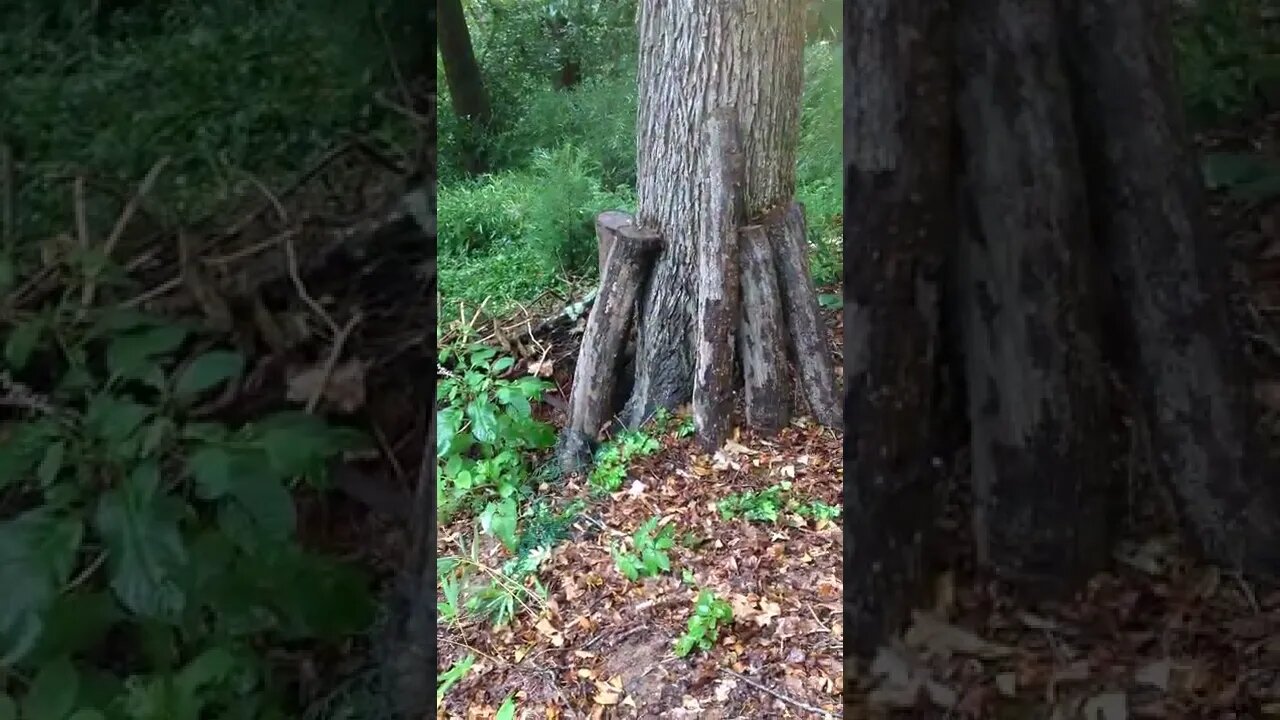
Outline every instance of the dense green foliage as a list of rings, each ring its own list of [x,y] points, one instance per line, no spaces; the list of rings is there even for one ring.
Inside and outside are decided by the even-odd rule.
[[[471,130],[450,113],[448,93],[442,90],[440,131],[441,153],[440,219],[441,289],[446,304],[460,299],[474,304],[489,299],[491,308],[512,301],[526,301],[567,280],[592,277],[597,264],[593,216],[604,209],[634,210],[635,157],[634,128],[636,113],[634,3],[578,0],[551,4],[516,0],[475,0],[468,5],[473,40],[497,114],[493,131],[481,143],[492,174],[466,179],[461,157],[451,152]],[[809,211],[815,277],[825,285],[839,277],[842,198],[841,154],[841,75],[838,49],[829,43],[816,43],[808,52],[801,149],[798,170],[798,195]],[[581,65],[581,81],[569,88],[558,88],[553,79],[567,57]],[[563,35],[547,32],[547,22],[558,14],[565,19]],[[445,88],[442,68],[437,83]]]
[[[296,542],[297,516],[291,489],[304,485],[324,489],[328,460],[365,443],[357,434],[335,430],[310,414],[282,413],[236,427],[199,419],[195,408],[244,371],[244,357],[228,349],[210,349],[192,357],[181,351],[200,339],[194,327],[126,311],[99,311],[77,323],[72,308],[54,307],[11,329],[4,347],[6,395],[23,399],[29,417],[6,425],[0,450],[0,496],[24,509],[0,522],[0,577],[7,591],[0,609],[0,659],[28,682],[21,701],[26,718],[117,718],[135,720],[283,717],[285,690],[274,680],[271,663],[257,651],[262,644],[339,638],[368,628],[373,609],[366,582],[356,570],[305,550]],[[54,379],[47,394],[24,389],[8,375],[33,371],[38,362],[40,374]]]

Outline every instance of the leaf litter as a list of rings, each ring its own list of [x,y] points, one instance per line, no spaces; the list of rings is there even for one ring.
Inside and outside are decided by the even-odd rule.
[[[536,716],[589,717],[814,717],[795,703],[838,716],[842,689],[841,526],[788,515],[775,524],[720,519],[715,504],[731,493],[764,489],[787,477],[795,494],[838,506],[842,479],[841,437],[814,425],[789,427],[767,440],[743,432],[712,457],[698,452],[690,441],[667,438],[661,451],[631,464],[628,487],[592,504],[576,522],[574,536],[553,548],[544,569],[548,594],[545,613],[538,617],[521,616],[501,632],[485,624],[440,628],[441,668],[473,651],[496,660],[456,684],[440,717],[486,717],[473,708],[488,707],[512,691],[522,698],[521,708],[543,708]],[[615,567],[609,544],[633,533],[651,516],[676,526],[678,536],[700,542],[678,544],[669,550],[673,572],[637,582],[627,581]],[[707,587],[733,606],[734,621],[710,652],[677,659],[671,648],[682,633],[698,589]],[[733,672],[785,697],[784,701],[729,674]],[[566,494],[588,492],[572,479],[565,487]],[[468,531],[442,529],[442,539]]]
[[[502,629],[482,621],[438,624],[439,669],[443,670],[468,657],[477,657],[473,669],[449,688],[438,718],[493,718],[502,699],[514,695],[525,718],[790,718],[841,717],[843,661],[841,518],[815,519],[784,508],[775,522],[753,522],[741,517],[725,519],[716,511],[719,502],[736,493],[760,493],[786,481],[790,497],[840,507],[843,476],[842,436],[801,418],[770,438],[741,429],[716,453],[706,454],[678,433],[663,433],[658,452],[634,459],[618,492],[595,496],[585,479],[570,477],[554,490],[557,505],[586,500],[569,536],[548,550],[539,574],[548,592],[544,607],[517,615]],[[635,531],[654,517],[674,527],[678,541],[667,551],[672,571],[632,583],[618,571],[611,549],[628,546]],[[710,650],[677,658],[672,647],[685,630],[699,590],[708,589],[732,607],[734,617]],[[439,554],[456,553],[457,543],[475,530],[461,517],[439,531]],[[510,555],[494,541],[478,551],[485,564],[498,568]],[[834,346],[840,341],[839,309],[827,313]]]

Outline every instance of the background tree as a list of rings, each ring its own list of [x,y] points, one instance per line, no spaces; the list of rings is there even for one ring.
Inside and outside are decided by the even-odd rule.
[[[637,136],[638,212],[635,220],[610,212],[599,219],[603,265],[600,292],[586,330],[571,401],[573,418],[566,434],[565,456],[570,467],[582,463],[603,421],[613,415],[611,397],[628,317],[639,318],[633,392],[622,415],[626,423],[636,425],[658,408],[674,408],[692,399],[696,424],[705,445],[718,448],[729,428],[736,352],[744,368],[748,421],[773,428],[787,422],[787,357],[796,362],[801,391],[814,416],[826,424],[840,423],[831,358],[817,314],[816,295],[808,272],[803,211],[794,199],[806,6],[790,2],[674,4],[652,0],[640,3]]]
[[[953,372],[966,403],[978,559],[1033,594],[1066,590],[1108,563],[1117,510],[1116,444],[1121,412],[1151,429],[1154,472],[1169,483],[1190,536],[1213,562],[1274,576],[1280,537],[1280,501],[1252,461],[1249,410],[1239,391],[1241,347],[1228,319],[1225,254],[1205,230],[1202,191],[1175,93],[1166,0],[1085,0],[1063,15],[1052,0],[930,3],[874,1],[856,4],[846,16],[848,190],[845,220],[852,273],[847,279],[851,422],[847,521],[856,539],[846,550],[855,644],[866,652],[899,620],[921,576],[920,551],[936,511],[936,421],[947,408],[937,380]],[[1121,405],[1121,388],[1133,389],[1137,402]]]
[[[461,0],[438,0],[437,9],[440,54],[454,112],[467,123],[474,134],[467,146],[457,150],[465,157],[468,169],[474,173],[483,172],[485,165],[479,143],[479,135],[489,127],[492,117],[492,111],[482,72],[473,49],[470,34]]]

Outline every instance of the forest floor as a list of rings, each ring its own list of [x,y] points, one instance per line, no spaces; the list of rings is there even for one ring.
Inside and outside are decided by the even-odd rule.
[[[448,691],[440,718],[491,718],[504,698],[515,693],[523,717],[786,718],[839,713],[843,668],[840,502],[843,473],[842,435],[800,419],[771,438],[741,431],[713,456],[699,450],[688,436],[688,424],[657,427],[648,434],[655,442],[631,461],[618,491],[604,494],[579,477],[543,491],[557,508],[579,508],[567,537],[546,551],[540,566],[548,595],[498,631],[483,621],[438,623],[441,672],[468,656],[478,658],[465,677]],[[622,575],[614,557],[650,517],[673,529],[668,571],[636,582]],[[679,658],[672,648],[683,635],[703,589],[732,607],[733,619],[710,649]],[[456,554],[474,532],[468,517],[439,528],[438,554]],[[839,308],[826,310],[833,350],[839,352],[842,334]],[[496,541],[477,553],[488,567],[500,566],[507,554]],[[567,392],[573,369],[557,368],[556,383]],[[724,517],[735,496],[747,517]]]

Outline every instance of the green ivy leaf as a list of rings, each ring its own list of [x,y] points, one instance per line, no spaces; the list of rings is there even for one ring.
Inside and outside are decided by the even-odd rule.
[[[7,694],[0,692],[0,720],[17,720],[17,707],[11,697]]]
[[[483,531],[496,537],[510,550],[514,550],[518,542],[516,531],[518,519],[518,505],[512,497],[498,502],[492,502],[487,505],[480,516],[481,527]]]
[[[22,720],[66,720],[68,715],[75,709],[80,681],[79,675],[69,659],[64,657],[42,666],[34,677],[22,704]]]
[[[437,411],[436,417],[436,429],[437,457],[443,458],[450,457],[452,453],[454,439],[461,427],[463,418],[463,412],[456,408],[448,408]]]
[[[296,509],[291,495],[278,476],[263,470],[260,466],[252,470],[239,464],[241,471],[234,476],[230,488],[230,493],[252,520],[264,539],[268,541],[281,541],[291,537],[296,528]]]
[[[105,720],[105,716],[98,710],[93,708],[81,708],[71,715],[68,720]]]
[[[49,445],[37,469],[37,475],[42,487],[47,487],[53,484],[56,480],[63,467],[66,447],[65,441],[57,441]]]
[[[221,684],[234,675],[237,665],[236,657],[224,647],[215,646],[206,650],[195,658],[176,675],[175,683],[183,694],[195,695],[201,690],[208,686]]]
[[[106,361],[109,372],[114,376],[131,379],[143,379],[148,375],[148,371],[157,365],[156,359],[162,356],[170,355],[180,347],[187,337],[188,329],[177,325],[164,325],[117,335],[109,342],[106,352]]]
[[[471,422],[471,433],[479,443],[492,444],[498,439],[498,420],[496,410],[493,404],[483,399],[477,399],[468,404],[466,413]]]
[[[203,500],[216,500],[228,494],[233,483],[235,458],[231,451],[224,447],[216,445],[205,445],[191,452],[186,459],[187,472],[195,483],[197,495]]]
[[[85,420],[86,428],[97,438],[110,445],[117,445],[124,442],[132,436],[152,414],[153,409],[130,400],[126,400],[104,394],[92,398],[86,411]]]
[[[59,435],[59,428],[50,420],[42,419],[36,421],[16,424],[10,427],[9,435],[0,445],[0,490],[26,477],[45,456],[49,446]]]
[[[294,636],[300,638],[312,637],[335,638],[365,631],[374,618],[375,604],[369,592],[369,581],[357,568],[292,547],[279,553],[263,566],[259,583],[272,590],[271,601]]]
[[[83,525],[77,518],[57,515],[41,507],[23,514],[12,520],[0,524],[0,587],[5,588],[0,608],[0,664],[12,664],[31,652],[39,639],[44,623],[43,616],[56,597],[59,590],[70,578],[83,537]]]
[[[158,463],[151,461],[141,465],[127,478],[122,487],[105,492],[100,499],[95,519],[97,529],[107,547],[112,573],[110,585],[125,607],[143,616],[172,621],[182,612],[187,598],[174,579],[186,563],[187,554],[179,529],[179,522],[184,513],[182,504],[160,488]]]
[[[532,407],[528,399],[512,386],[507,385],[498,388],[495,394],[499,401],[505,405],[520,418],[526,418],[530,416],[532,411]]]
[[[113,624],[125,618],[119,606],[107,592],[82,592],[60,595],[51,605],[45,616],[45,625],[39,642],[28,661],[37,663],[63,656],[69,656],[94,648],[105,639]]]
[[[321,469],[325,460],[338,454],[350,447],[350,442],[344,443],[337,442],[339,435],[320,418],[303,412],[284,412],[270,417],[255,426],[257,444],[266,452],[271,468],[282,477],[294,477],[308,475]]]
[[[495,716],[495,720],[515,720],[515,712],[517,708],[514,696],[508,696],[500,707]]]
[[[23,369],[38,346],[44,329],[44,322],[42,318],[37,318],[18,324],[9,335],[6,341],[4,351],[5,360],[11,370],[18,371]]]
[[[211,351],[201,355],[194,360],[181,372],[175,383],[174,394],[181,398],[189,398],[211,389],[240,375],[243,371],[245,362],[241,354],[229,351]]]

